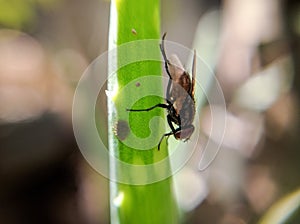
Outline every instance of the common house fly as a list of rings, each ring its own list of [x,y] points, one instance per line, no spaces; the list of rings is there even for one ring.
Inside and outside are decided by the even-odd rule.
[[[194,119],[195,113],[195,106],[194,93],[196,70],[196,51],[194,51],[193,61],[192,66],[192,80],[188,73],[183,67],[181,63],[176,55],[172,55],[172,62],[167,58],[164,45],[166,33],[164,33],[160,46],[161,53],[164,59],[165,70],[169,77],[166,93],[166,104],[159,103],[149,108],[143,109],[127,109],[127,111],[135,112],[148,111],[158,107],[163,108],[167,110],[167,121],[171,129],[171,131],[163,135],[160,140],[158,146],[158,150],[160,150],[160,146],[163,139],[172,135],[178,140],[186,141],[190,138],[194,131],[194,126],[192,123]],[[174,127],[174,123],[178,127],[176,128]]]

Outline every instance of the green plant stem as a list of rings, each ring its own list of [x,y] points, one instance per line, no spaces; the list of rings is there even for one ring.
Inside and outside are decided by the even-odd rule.
[[[177,205],[173,195],[172,178],[168,178],[158,182],[145,185],[138,185],[122,184],[115,182],[110,182],[110,201],[111,223],[132,224],[148,224],[174,224],[179,223],[179,215]],[[132,41],[148,39],[160,39],[160,0],[115,0],[112,5],[112,11],[117,13],[117,20],[110,19],[110,47],[115,44],[118,46]],[[135,90],[130,90],[121,94],[117,94],[114,102],[108,102],[109,114],[108,122],[109,142],[109,149],[115,157],[124,162],[136,165],[141,165],[152,164],[168,156],[168,152],[166,144],[162,144],[161,150],[157,152],[157,146],[147,150],[138,150],[131,148],[124,144],[117,138],[115,130],[122,113],[128,113],[122,105],[126,105],[126,103],[135,92]],[[142,76],[153,75],[161,77],[161,62],[157,61],[142,61],[129,64],[121,68],[117,71],[117,77],[108,80],[108,90],[113,91],[121,89],[133,80]],[[130,113],[129,126],[136,136],[143,138],[147,137],[151,132],[149,128],[149,122],[153,117],[158,116],[163,117],[163,110],[154,110],[146,113]],[[160,97],[152,96],[143,98],[134,106],[138,108],[147,108],[163,101]],[[117,50],[117,60],[108,62],[111,63],[120,63],[123,57],[143,54],[143,49],[138,48],[134,48],[125,54]],[[133,173],[129,170],[119,170],[114,161],[110,162],[110,170],[111,176],[116,176],[122,173],[126,175],[130,178]],[[164,126],[156,124],[154,133],[161,133]],[[148,88],[154,88],[158,92],[162,92],[162,86],[152,86],[149,84]],[[159,57],[159,45],[150,50]],[[158,170],[151,170],[151,176]],[[114,66],[110,63],[109,67]],[[170,169],[169,165],[166,169]]]

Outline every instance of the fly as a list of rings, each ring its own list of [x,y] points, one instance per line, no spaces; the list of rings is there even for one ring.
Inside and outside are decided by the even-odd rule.
[[[164,33],[160,47],[161,52],[164,59],[165,70],[169,77],[166,93],[166,103],[164,104],[159,103],[149,108],[143,109],[127,109],[127,111],[138,112],[145,111],[149,111],[153,109],[158,107],[163,108],[167,110],[167,122],[171,129],[171,131],[163,135],[160,140],[158,146],[158,150],[160,150],[160,146],[163,139],[172,135],[178,140],[182,140],[185,142],[190,138],[193,133],[195,128],[193,124],[192,125],[195,115],[195,110],[194,89],[195,85],[196,65],[196,51],[194,50],[193,62],[192,67],[192,80],[188,73],[183,67],[181,63],[176,55],[171,56],[174,61],[176,61],[176,64],[170,62],[166,55],[164,43],[166,33]],[[174,127],[175,124],[177,128]]]

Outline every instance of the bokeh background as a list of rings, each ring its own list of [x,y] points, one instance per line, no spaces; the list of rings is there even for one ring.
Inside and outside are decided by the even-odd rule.
[[[220,152],[212,165],[202,173],[197,169],[199,157],[195,156],[176,176],[176,189],[180,206],[187,214],[187,223],[228,223],[232,224],[255,223],[265,215],[274,204],[296,191],[300,188],[300,149],[299,126],[300,66],[300,2],[296,0],[218,0],[162,0],[161,10],[162,32],[168,31],[168,39],[197,50],[215,72],[223,90],[228,112],[227,128]],[[0,0],[0,223],[10,224],[29,223],[62,223],[66,224],[81,223],[90,224],[109,223],[108,181],[92,169],[81,155],[73,135],[71,119],[72,98],[78,81],[86,68],[97,56],[107,50],[110,2],[102,0],[30,0]],[[210,137],[218,144],[219,137],[210,135],[210,106],[205,106],[201,114],[201,142],[205,143]],[[288,211],[297,210],[289,219],[287,223],[300,223],[299,201]],[[99,108],[105,108],[105,98],[99,97]],[[106,129],[106,118],[100,118],[99,125]],[[202,146],[200,142],[198,149],[201,155]]]

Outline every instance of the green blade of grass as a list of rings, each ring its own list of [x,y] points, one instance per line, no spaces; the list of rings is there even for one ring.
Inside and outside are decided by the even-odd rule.
[[[144,113],[130,113],[125,109],[126,105],[130,105],[130,100],[133,95],[137,94],[136,89],[132,88],[127,91],[120,93],[120,90],[137,78],[153,75],[157,77],[161,77],[161,62],[157,61],[150,60],[131,63],[119,68],[117,72],[117,76],[113,77],[108,80],[108,91],[117,92],[113,102],[108,101],[109,115],[108,119],[109,145],[109,150],[116,158],[124,162],[135,165],[143,165],[152,164],[162,160],[168,156],[168,152],[166,144],[162,144],[161,150],[157,151],[157,145],[149,149],[141,150],[131,148],[118,139],[122,136],[117,136],[118,132],[114,131],[116,127],[120,128],[122,117],[129,115],[129,126],[134,134],[139,138],[145,138],[153,133],[159,140],[159,135],[164,132],[164,125],[160,124],[155,125],[155,129],[151,131],[149,127],[149,123],[152,118],[158,116],[163,117],[163,111],[159,109]],[[110,195],[111,223],[150,224],[169,224],[180,223],[178,210],[172,187],[172,178],[170,177],[161,181],[143,185],[123,184],[115,182],[110,182]],[[113,45],[120,46],[129,42],[148,39],[160,39],[160,0],[116,0],[112,2],[110,26],[109,48],[112,49]],[[117,49],[117,59],[109,61],[109,67],[121,65],[123,60],[129,57],[138,58],[146,54],[151,54],[160,59],[158,40],[156,45],[150,49],[142,46],[129,48],[125,52]],[[136,173],[132,173],[130,169],[126,169],[120,170],[113,159],[110,163],[110,175],[113,177],[120,175],[128,177],[129,180],[136,177]],[[161,98],[156,96],[147,96],[138,101],[134,106],[137,108],[146,108],[154,105],[163,102]],[[141,93],[149,88],[162,95],[162,85],[150,83],[139,90]],[[148,170],[146,174],[141,177],[146,179],[158,172],[166,172],[163,170],[156,170]],[[165,168],[170,169],[169,164]]]

